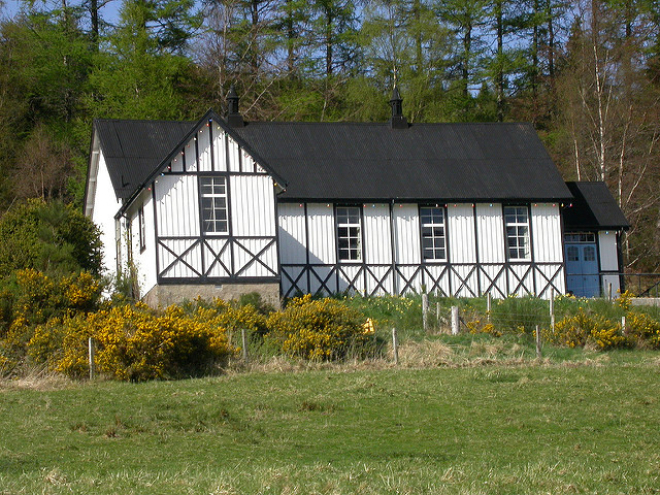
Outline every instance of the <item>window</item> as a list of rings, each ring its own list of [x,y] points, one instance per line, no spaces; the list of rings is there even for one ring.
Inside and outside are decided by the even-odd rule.
[[[443,208],[437,207],[420,207],[421,228],[422,242],[423,260],[446,260],[445,214]]]
[[[528,208],[525,206],[505,206],[504,210],[506,233],[508,258],[511,260],[528,260],[530,256],[529,223]]]
[[[221,176],[216,176],[212,177],[201,177],[200,181],[202,216],[202,228],[204,233],[223,234],[228,233],[227,193],[226,182],[226,178]]]
[[[572,233],[570,234],[565,234],[565,242],[570,243],[594,243],[596,242],[594,233]]]
[[[141,206],[138,211],[139,236],[140,252],[143,252],[146,248],[146,238],[144,208]]]
[[[360,207],[337,207],[336,212],[338,247],[338,257],[340,261],[358,261],[362,260],[361,225]]]

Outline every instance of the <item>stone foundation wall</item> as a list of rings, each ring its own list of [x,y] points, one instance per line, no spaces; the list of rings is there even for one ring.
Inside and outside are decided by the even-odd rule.
[[[242,295],[255,292],[259,293],[262,299],[276,308],[280,308],[280,290],[279,283],[256,283],[252,284],[233,284],[211,285],[156,285],[141,299],[148,305],[153,308],[164,308],[172,304],[180,303],[187,300],[191,301],[199,297],[208,300],[215,298],[226,300],[238,299]]]

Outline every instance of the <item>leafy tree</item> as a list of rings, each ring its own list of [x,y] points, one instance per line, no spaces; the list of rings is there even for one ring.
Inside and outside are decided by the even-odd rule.
[[[23,269],[34,269],[49,274],[60,275],[74,273],[84,270],[98,277],[102,270],[101,243],[98,228],[77,209],[70,205],[65,205],[59,201],[49,202],[32,200],[27,202],[16,204],[0,218],[0,279],[9,276],[12,272]]]

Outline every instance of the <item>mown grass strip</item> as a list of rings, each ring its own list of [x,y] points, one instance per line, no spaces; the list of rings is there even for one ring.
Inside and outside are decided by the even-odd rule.
[[[657,386],[660,367],[653,358],[626,360],[625,356],[599,362],[513,366],[497,365],[454,368],[308,371],[303,373],[251,373],[197,380],[135,384],[104,382],[72,385],[45,391],[7,387],[0,389],[0,493],[118,493],[161,494],[200,493],[325,494],[348,493],[377,494],[414,493],[462,494],[603,493],[652,493],[660,484],[660,430],[660,411]]]

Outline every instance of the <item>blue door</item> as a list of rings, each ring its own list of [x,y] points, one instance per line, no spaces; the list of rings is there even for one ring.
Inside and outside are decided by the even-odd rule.
[[[573,243],[565,242],[565,251],[567,282],[567,290],[578,297],[599,297],[601,293],[596,243]]]

